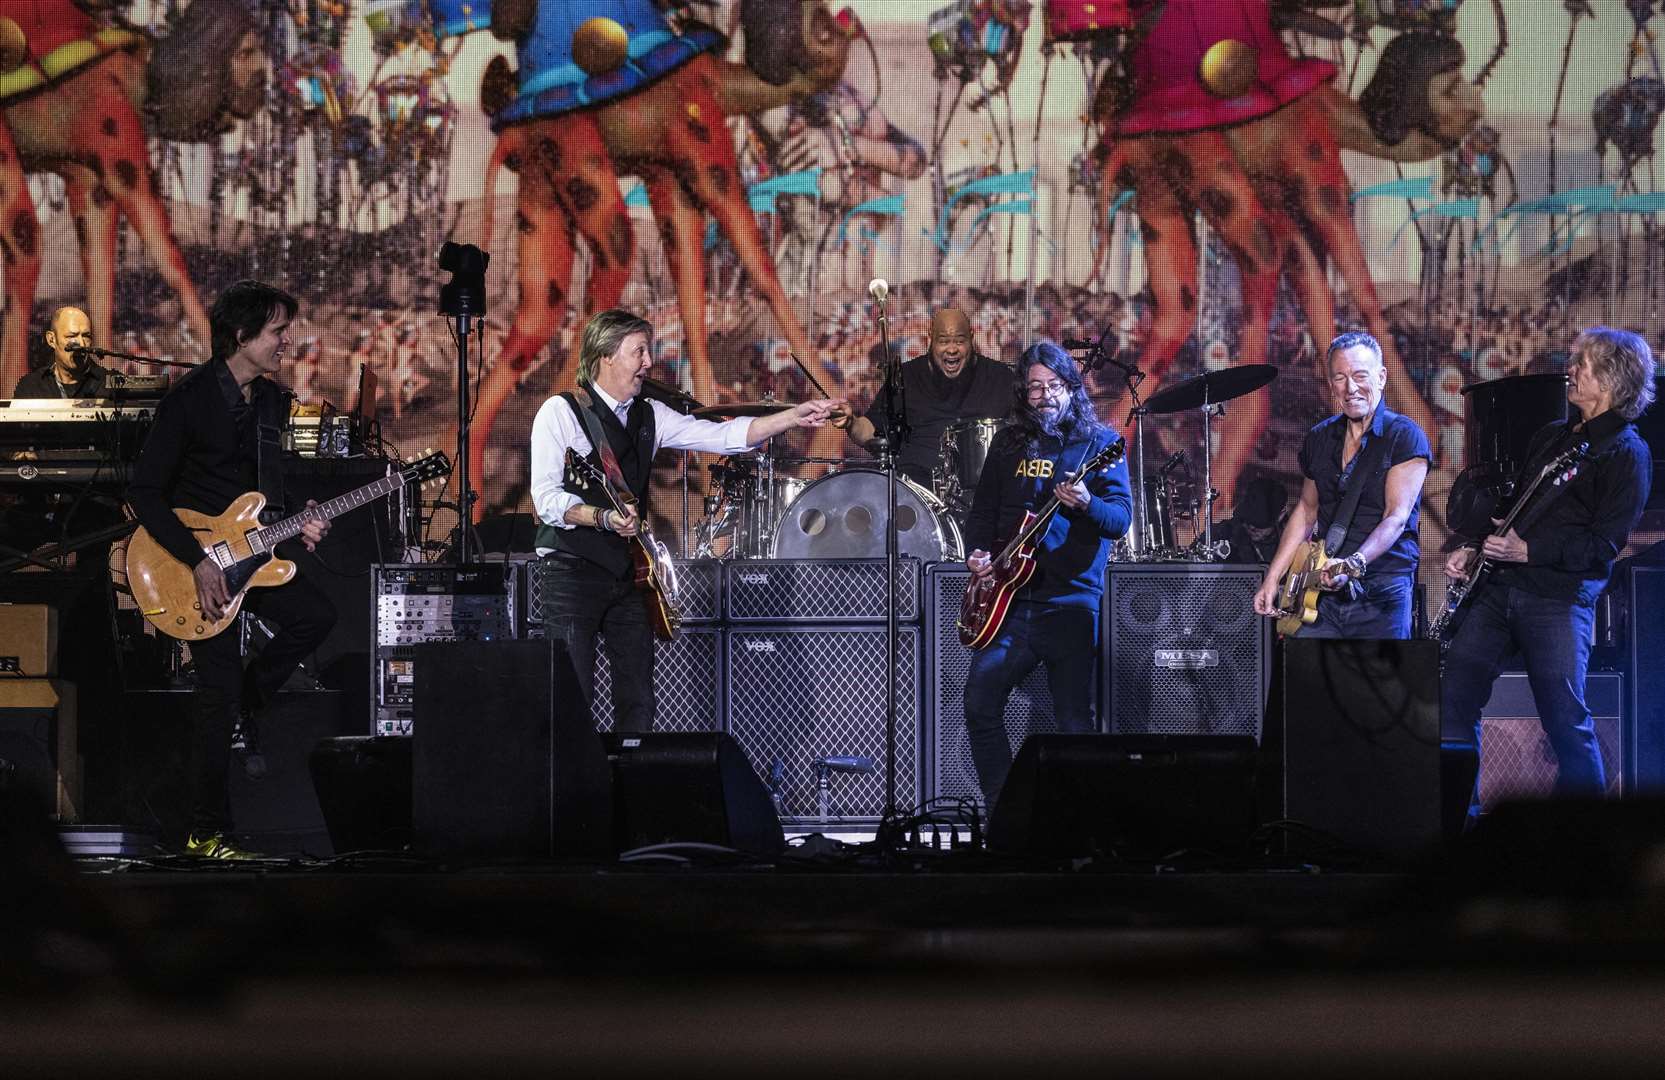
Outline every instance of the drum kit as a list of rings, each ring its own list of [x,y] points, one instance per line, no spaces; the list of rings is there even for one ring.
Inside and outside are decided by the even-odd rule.
[[[731,456],[711,466],[710,492],[703,500],[704,516],[684,531],[693,558],[884,558],[888,484],[884,470],[835,458],[776,456],[767,444],[749,453]],[[1134,525],[1114,549],[1113,558],[1127,562],[1218,561],[1229,555],[1229,544],[1213,541],[1210,423],[1225,402],[1265,387],[1278,373],[1272,365],[1246,365],[1205,372],[1176,383],[1133,409],[1137,451],[1133,465]],[[957,422],[944,431],[930,488],[898,475],[897,531],[900,555],[927,561],[959,561],[965,554],[961,530],[992,442],[1004,422],[990,417]],[[1144,463],[1144,417],[1196,410],[1203,416],[1203,498],[1181,467],[1187,455],[1181,450],[1147,476]],[[766,415],[791,406],[771,398],[704,407],[676,389],[649,380],[644,393],[686,413],[710,419]],[[1180,545],[1175,523],[1189,520],[1193,524],[1190,544]],[[827,470],[813,480],[796,475],[804,467]],[[685,522],[688,474],[684,468]]]

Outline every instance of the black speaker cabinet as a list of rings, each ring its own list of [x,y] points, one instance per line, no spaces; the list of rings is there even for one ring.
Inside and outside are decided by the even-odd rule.
[[[1057,858],[1102,854],[1137,861],[1159,860],[1183,851],[1205,851],[1220,855],[1239,854],[1256,826],[1255,784],[1258,755],[1249,737],[1056,735],[1031,735],[1018,753],[990,820],[989,847],[1007,853]]]
[[[1631,737],[1628,743],[1634,786],[1638,791],[1658,795],[1665,791],[1665,666],[1659,662],[1665,653],[1665,566],[1638,566],[1631,568],[1629,605]],[[1665,463],[1665,449],[1655,454],[1656,471]],[[1654,489],[1653,498],[1665,498],[1665,492]],[[1665,415],[1665,405],[1649,411]]]
[[[784,835],[770,796],[738,745],[724,733],[612,733],[603,737],[613,774],[615,831],[620,852],[660,843],[699,842],[721,845],[759,854],[773,854],[785,847]]]
[[[400,736],[345,736],[321,740],[309,755],[310,772],[334,851],[338,854],[360,851],[388,851],[404,849],[411,844],[412,782],[412,738]]]
[[[413,839],[418,851],[468,857],[539,857],[607,854],[612,848],[612,799],[609,767],[566,652],[552,641],[460,641],[417,645],[413,761]]]
[[[1193,564],[1111,564],[1108,574],[1108,595],[1103,606],[1106,675],[1106,729],[1113,734],[1214,735],[1260,736],[1270,676],[1271,621],[1255,615],[1251,603],[1263,571],[1256,566]]]
[[[1441,794],[1439,646],[1431,641],[1287,639],[1282,643],[1281,724],[1269,724],[1264,749],[1282,762],[1282,817],[1328,832],[1364,856],[1398,861],[1414,857],[1436,846],[1441,838]]]
[[[926,711],[929,776],[928,797],[970,799],[981,805],[982,796],[970,751],[964,720],[964,691],[973,653],[959,642],[957,623],[969,573],[961,563],[942,563],[927,570]],[[1006,732],[1014,753],[1029,735],[1056,733],[1056,723],[1045,671],[1041,665],[1013,690],[1005,710]]]
[[[717,626],[684,626],[673,642],[656,641],[654,670],[655,704],[654,730],[675,732],[714,732],[722,730],[722,656],[723,634]],[[594,677],[595,696],[592,705],[593,720],[597,730],[612,731],[614,723],[611,667],[599,637]]]
[[[880,626],[818,627],[814,626],[730,628],[728,641],[726,691],[729,730],[772,793],[778,794],[786,823],[871,823],[883,816],[885,799],[887,628]],[[901,626],[896,671],[896,801],[904,812],[918,804],[921,795],[919,746],[919,630]],[[875,763],[874,772],[829,772],[825,789],[819,786],[816,760],[830,757],[869,757]],[[826,792],[827,814],[821,815],[822,792]]]
[[[298,851],[324,857],[335,854],[309,768],[309,756],[319,742],[341,735],[347,722],[343,711],[347,695],[338,691],[309,691],[280,694],[260,719],[260,742],[269,772],[261,781],[251,780],[233,757],[228,788],[237,832],[254,850],[275,853]]]

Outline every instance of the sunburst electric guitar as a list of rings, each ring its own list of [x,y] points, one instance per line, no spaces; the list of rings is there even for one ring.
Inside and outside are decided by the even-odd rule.
[[[293,562],[275,557],[275,545],[299,535],[307,521],[332,518],[363,506],[407,485],[447,475],[452,467],[444,454],[435,452],[386,477],[267,526],[258,524],[266,499],[258,490],[238,497],[219,516],[176,508],[174,514],[194,533],[208,557],[222,569],[231,598],[218,620],[208,618],[200,608],[193,569],[173,557],[142,527],[135,532],[127,547],[127,576],[130,589],[144,617],[161,632],[183,640],[208,640],[223,631],[237,616],[249,588],[279,586],[291,581],[297,568]]]
[[[624,513],[633,506],[639,510],[640,524],[635,535],[628,538],[636,586],[642,594],[651,628],[658,639],[669,641],[676,639],[682,620],[678,604],[676,572],[668,548],[654,537],[648,526],[646,514],[632,493],[620,490],[592,463],[569,447],[566,454],[567,481],[570,487],[599,491],[606,497],[613,511]]]
[[[1027,510],[1013,537],[992,560],[990,573],[971,578],[964,595],[958,627],[960,642],[971,650],[981,650],[993,641],[1005,619],[1013,596],[1035,573],[1034,557],[1040,541],[1061,504],[1055,493],[1040,510]],[[1120,461],[1125,452],[1125,440],[1119,438],[1087,459],[1065,482],[1072,485],[1091,473]]]
[[[1524,528],[1544,512],[1553,500],[1554,494],[1577,473],[1589,450],[1589,442],[1583,441],[1544,465],[1512,505],[1506,516],[1499,522],[1493,535],[1502,536],[1512,529]],[[1425,637],[1440,643],[1442,648],[1449,644],[1457,614],[1491,570],[1491,560],[1482,553],[1470,566],[1467,579],[1450,582],[1440,611],[1428,626]]]

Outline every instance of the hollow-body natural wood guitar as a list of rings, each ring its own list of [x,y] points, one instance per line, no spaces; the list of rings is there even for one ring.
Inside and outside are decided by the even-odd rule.
[[[632,493],[613,484],[599,468],[569,447],[566,453],[567,479],[572,487],[597,490],[605,495],[613,511],[623,514],[633,507],[639,510],[640,524],[635,535],[627,538],[633,566],[634,582],[643,597],[650,625],[656,637],[666,641],[674,640],[679,632],[681,616],[678,606],[678,590],[675,569],[668,548],[654,537],[648,525],[646,512]]]
[[[1040,510],[1027,510],[1013,537],[992,560],[990,573],[970,579],[964,596],[958,626],[961,644],[972,650],[981,650],[993,641],[1006,617],[1014,594],[1032,578],[1036,570],[1034,556],[1040,541],[1061,504],[1055,493]],[[1064,483],[1074,484],[1089,474],[1121,460],[1125,452],[1125,440],[1118,438],[1090,457]]]
[[[135,532],[127,548],[127,581],[144,617],[161,632],[183,640],[204,640],[218,635],[236,618],[249,588],[281,586],[295,577],[295,563],[275,557],[275,545],[299,535],[307,521],[327,520],[370,503],[406,485],[447,475],[452,467],[444,454],[435,452],[393,474],[267,526],[260,526],[259,516],[267,500],[258,490],[238,497],[220,515],[175,508],[175,514],[197,537],[205,553],[223,570],[231,599],[218,619],[209,619],[200,608],[193,570],[172,556],[142,527]]]

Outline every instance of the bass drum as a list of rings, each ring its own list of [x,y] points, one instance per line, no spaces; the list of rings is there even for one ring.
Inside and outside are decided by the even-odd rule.
[[[791,503],[777,525],[772,554],[781,559],[826,558],[883,558],[886,554],[886,517],[888,505],[888,478],[882,470],[855,467],[827,475],[811,484]],[[930,562],[961,560],[965,556],[959,527],[932,493],[900,474],[897,479],[898,555]]]

